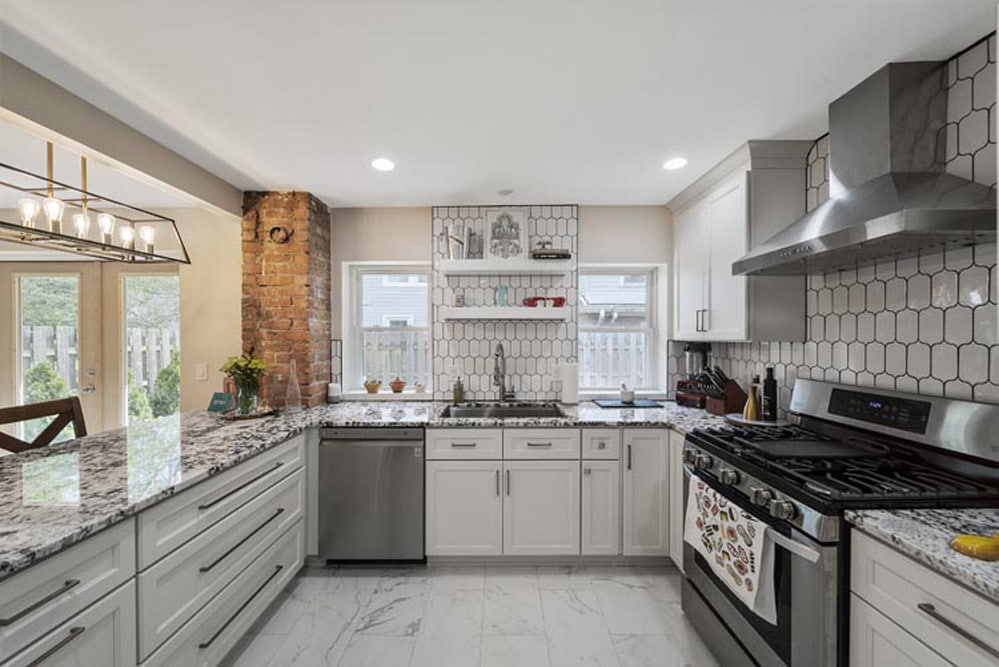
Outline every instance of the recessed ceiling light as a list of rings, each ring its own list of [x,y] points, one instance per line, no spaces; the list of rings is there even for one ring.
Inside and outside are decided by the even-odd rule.
[[[663,164],[663,169],[668,170],[676,170],[682,168],[687,165],[687,159],[682,157],[676,157],[668,160]]]
[[[391,159],[383,158],[377,158],[372,161],[371,165],[374,169],[385,172],[391,171],[395,169],[395,164]]]
[[[498,196],[506,197],[512,195],[514,192],[514,190],[508,188],[506,189],[502,189],[497,191]]]

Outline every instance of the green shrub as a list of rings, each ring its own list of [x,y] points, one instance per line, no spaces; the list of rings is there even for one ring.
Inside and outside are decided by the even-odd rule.
[[[41,361],[32,365],[24,374],[24,403],[28,404],[51,400],[68,396],[70,392],[68,384],[58,373],[54,365],[47,361]],[[43,431],[54,418],[50,417],[31,420],[24,423],[24,438],[30,441]],[[68,432],[68,437],[72,437],[72,427],[68,427],[56,440],[63,440]]]
[[[150,403],[153,416],[157,417],[174,414],[179,409],[180,389],[180,367],[179,354],[174,352],[171,357],[170,363],[159,370],[154,391],[150,399]]]
[[[141,387],[135,385],[134,374],[130,368],[127,375],[127,398],[129,423],[137,423],[152,418],[153,414],[146,391]]]

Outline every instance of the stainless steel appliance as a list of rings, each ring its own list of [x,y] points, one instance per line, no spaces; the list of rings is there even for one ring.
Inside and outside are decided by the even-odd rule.
[[[790,408],[800,417],[798,425],[783,427],[751,427],[723,426],[693,430],[684,444],[685,488],[694,474],[743,510],[768,524],[775,543],[776,624],[771,624],[749,611],[713,573],[702,557],[685,543],[682,608],[725,665],[847,665],[849,534],[842,515],[848,509],[923,507],[995,506],[999,496],[999,406],[987,405],[798,379]]]
[[[421,428],[339,428],[322,429],[318,455],[319,513],[319,555],[329,560],[345,561],[424,561],[424,434]]]
[[[947,172],[941,129],[947,125],[947,64],[936,62],[889,63],[829,106],[830,178],[834,190],[828,200],[756,247],[732,265],[734,274],[755,275],[803,274],[820,270],[826,272],[874,262],[882,258],[912,256],[924,250],[969,245],[996,239],[996,193],[988,187]]]
[[[683,345],[685,375],[686,379],[694,379],[704,370],[708,367],[708,355],[711,350],[710,344],[706,343],[688,342]]]

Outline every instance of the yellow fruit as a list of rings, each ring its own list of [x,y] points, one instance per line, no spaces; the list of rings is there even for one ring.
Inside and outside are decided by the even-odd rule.
[[[999,559],[999,532],[992,536],[970,535],[957,535],[950,543],[951,548],[961,553],[976,559],[994,561]]]

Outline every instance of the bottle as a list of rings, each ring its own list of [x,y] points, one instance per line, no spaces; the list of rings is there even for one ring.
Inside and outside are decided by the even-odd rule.
[[[753,376],[751,385],[749,389],[748,396],[743,412],[743,418],[747,421],[758,421],[760,417],[759,403],[758,394],[759,376]]]
[[[767,367],[764,381],[762,387],[762,418],[764,421],[777,422],[777,384],[774,375],[774,367]]]
[[[458,404],[464,401],[464,387],[459,377],[455,382],[453,386],[453,403]]]
[[[285,404],[285,413],[295,413],[303,410],[300,388],[297,373],[297,365],[296,361],[293,357],[290,361],[286,391]]]

